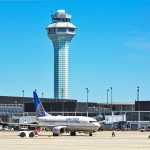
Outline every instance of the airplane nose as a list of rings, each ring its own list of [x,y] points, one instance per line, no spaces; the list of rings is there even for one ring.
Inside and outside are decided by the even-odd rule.
[[[97,126],[100,127],[100,125],[97,121]]]
[[[99,129],[100,128],[100,124],[97,122],[94,123],[97,128]]]

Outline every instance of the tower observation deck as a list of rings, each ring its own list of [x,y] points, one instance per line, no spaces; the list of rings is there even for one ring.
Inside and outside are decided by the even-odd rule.
[[[66,10],[58,10],[56,13],[51,15],[52,19],[52,23],[47,26],[46,28],[47,30],[48,36],[52,41],[54,48],[54,98],[58,99],[62,98],[63,99],[67,99],[68,97],[68,55],[69,45],[71,41],[75,34],[75,30],[76,28],[71,22],[70,24],[71,17],[72,16],[64,11]]]

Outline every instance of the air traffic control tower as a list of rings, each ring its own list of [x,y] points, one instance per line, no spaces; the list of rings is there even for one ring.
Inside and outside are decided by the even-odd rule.
[[[66,10],[58,10],[56,13],[51,15],[52,19],[52,23],[47,26],[47,32],[49,37],[52,41],[54,48],[54,98],[57,99],[67,99],[68,97],[68,55],[69,45],[71,41],[75,34],[75,30],[76,28],[71,22],[70,24],[71,17],[72,16],[64,11]]]

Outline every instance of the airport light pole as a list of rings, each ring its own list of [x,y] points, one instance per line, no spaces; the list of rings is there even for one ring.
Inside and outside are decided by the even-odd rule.
[[[44,97],[44,93],[42,93],[42,100]]]
[[[139,101],[139,85],[137,88],[137,101]],[[139,108],[138,107],[138,109],[139,109]]]
[[[140,107],[139,94],[139,85],[137,88],[137,96],[138,108],[138,128],[140,129],[141,128],[140,119]]]
[[[112,117],[111,122],[112,120],[111,127],[113,130],[113,113],[112,100],[112,87],[110,87],[111,97],[111,109]]]
[[[107,108],[108,106],[108,97],[109,89],[107,89]]]
[[[25,122],[24,115],[25,108],[24,105],[25,105],[24,102],[24,90],[22,90],[22,95],[23,93],[22,97],[23,95],[22,99],[23,107],[23,124]],[[23,127],[24,127],[24,126],[23,125]]]
[[[112,87],[110,87],[111,97],[111,111],[113,111],[113,110],[112,103],[113,105],[112,98]]]
[[[22,90],[22,95],[23,93],[22,97],[23,95],[22,99],[23,109],[23,117],[24,115],[24,90]]]
[[[86,88],[87,100],[87,118],[88,116],[88,96],[89,90],[90,89]]]

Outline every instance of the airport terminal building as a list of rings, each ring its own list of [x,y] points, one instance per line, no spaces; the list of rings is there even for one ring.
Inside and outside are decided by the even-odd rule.
[[[138,121],[143,122],[150,124],[150,101],[135,101],[135,104],[125,103],[115,103],[111,104],[91,102],[88,103],[88,116],[95,117],[95,118],[100,115],[115,116],[119,115],[118,116],[118,118],[120,114],[125,116],[127,122],[131,122],[130,123],[134,131],[138,128]],[[19,122],[23,123],[23,117],[25,117],[29,119],[28,123],[29,122],[33,122],[33,117],[35,120],[35,112],[34,107],[33,98],[29,97],[25,97],[5,96],[0,96],[0,119],[5,122]],[[69,115],[86,116],[87,114],[87,102],[80,102],[76,100],[72,99],[58,99],[40,98],[46,111],[50,114],[55,115]]]
[[[6,118],[12,118],[10,117],[17,114],[30,113],[35,113],[34,107],[33,98],[29,97],[24,97],[6,96],[0,96],[0,118],[2,118],[6,120]],[[78,114],[76,115],[85,115],[86,117],[87,109],[87,102],[78,102],[77,100],[69,99],[56,99],[40,98],[46,111],[50,113],[52,113],[56,115],[62,114],[62,112],[67,113],[65,114],[71,113],[69,114],[76,113]],[[134,111],[134,104],[116,103],[112,105],[108,104],[109,105],[102,103],[95,103],[89,102],[88,105],[89,116],[94,116],[100,113],[101,112],[110,112],[112,107],[112,111]]]

